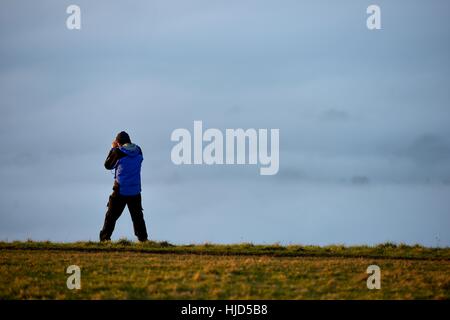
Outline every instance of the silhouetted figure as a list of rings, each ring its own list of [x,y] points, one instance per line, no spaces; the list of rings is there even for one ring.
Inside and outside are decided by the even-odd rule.
[[[140,174],[143,157],[142,150],[138,145],[131,143],[130,136],[123,131],[118,134],[116,138],[112,143],[112,147],[105,161],[105,168],[109,170],[115,169],[115,177],[114,181],[113,192],[109,197],[109,201],[107,205],[108,209],[105,216],[104,226],[100,233],[100,241],[104,241],[109,240],[114,230],[117,219],[120,217],[126,205],[127,206],[131,216],[133,223],[135,235],[138,237],[139,241],[146,241],[148,236],[143,215],[143,210],[141,202],[141,181]]]

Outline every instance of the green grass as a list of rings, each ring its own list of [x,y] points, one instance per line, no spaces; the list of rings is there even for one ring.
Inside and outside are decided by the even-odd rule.
[[[166,242],[150,242],[142,244],[123,239],[116,242],[103,243],[91,242],[63,243],[37,242],[0,242],[0,299],[450,299],[450,248],[429,248],[388,243],[375,246],[357,246],[351,247],[339,246],[260,245],[246,244],[224,245],[209,244],[197,245],[172,245]],[[74,264],[80,266],[82,290],[68,290],[66,286],[66,267]],[[381,290],[368,290],[366,284],[367,276],[366,269],[371,263],[381,267]]]

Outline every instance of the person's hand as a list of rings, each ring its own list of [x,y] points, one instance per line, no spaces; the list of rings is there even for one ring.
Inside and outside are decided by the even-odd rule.
[[[112,148],[116,148],[120,146],[119,145],[117,141],[115,139],[112,143]]]

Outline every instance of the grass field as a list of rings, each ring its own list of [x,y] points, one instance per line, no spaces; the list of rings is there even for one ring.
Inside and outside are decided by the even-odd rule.
[[[0,299],[450,299],[450,248],[428,248],[387,243],[372,247],[366,246],[351,247],[337,246],[324,247],[239,244],[233,245],[215,245],[211,244],[175,246],[165,242],[134,243],[127,240],[110,243],[82,242],[74,243],[26,242],[0,242]],[[367,277],[366,268],[373,263],[381,268],[381,290],[369,290],[366,285]],[[66,285],[67,278],[66,269],[69,265],[78,265],[81,269],[81,290],[69,290]]]

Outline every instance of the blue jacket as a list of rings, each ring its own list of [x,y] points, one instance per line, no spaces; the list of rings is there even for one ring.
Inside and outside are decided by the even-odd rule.
[[[143,156],[141,148],[137,145],[132,143],[128,143],[118,148],[112,148],[105,162],[106,169],[115,169],[115,187],[118,187],[119,195],[129,196],[136,195],[141,192],[141,179],[140,175]]]

